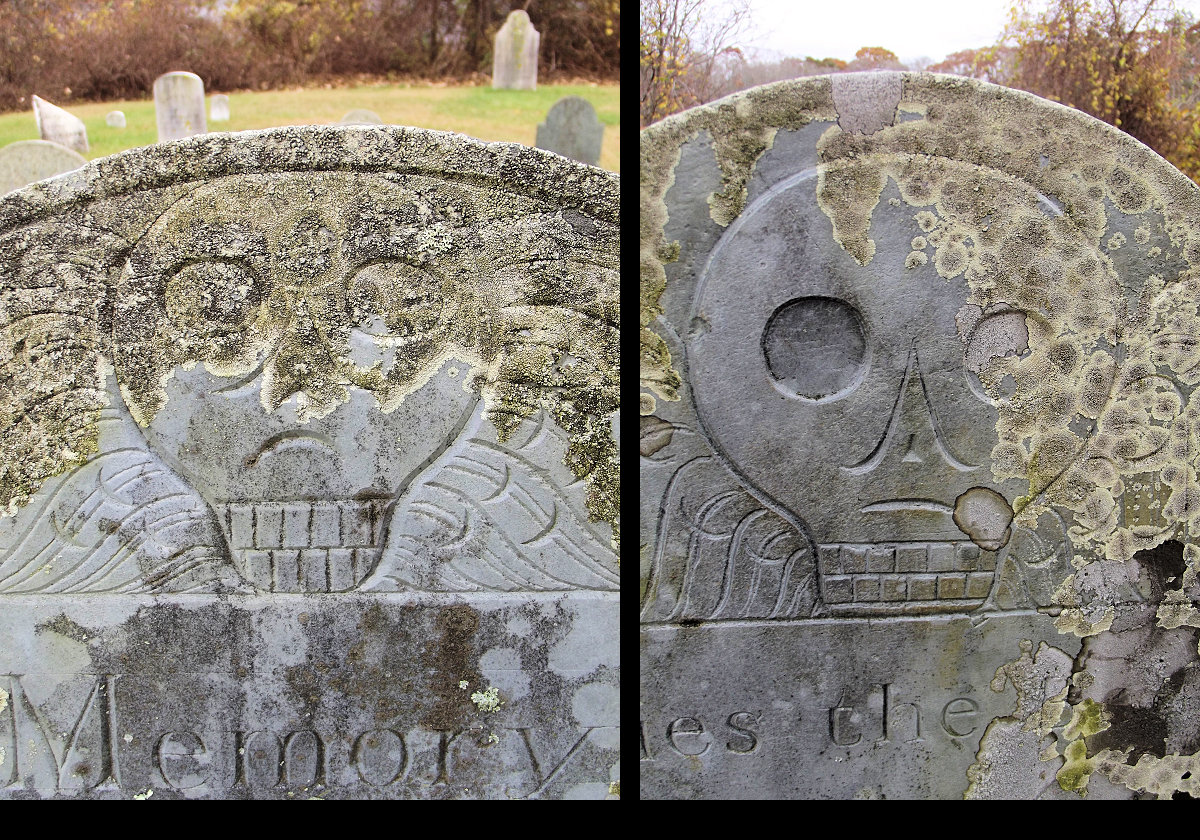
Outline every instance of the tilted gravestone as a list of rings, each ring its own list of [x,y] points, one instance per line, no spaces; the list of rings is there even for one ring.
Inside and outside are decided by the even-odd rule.
[[[80,119],[61,108],[33,94],[32,99],[33,110],[40,138],[45,141],[52,142],[83,154],[89,151],[86,127]]]
[[[384,125],[383,121],[375,112],[365,109],[353,109],[345,114],[338,123],[342,125]]]
[[[108,113],[105,120],[108,127],[117,128],[126,128],[126,118],[123,112],[118,110],[115,110]]]
[[[1189,535],[1200,509],[1196,439],[1200,374],[1200,188],[1136,140],[1081,113],[1022,93],[950,76],[876,73],[805,79],[760,87],[662,121],[642,131],[641,260],[641,785],[648,797],[1116,798],[1200,793],[1197,544]]]
[[[153,90],[158,137],[159,142],[180,139],[207,132],[204,86],[200,77],[190,72],[175,71],[161,75],[154,81]]]
[[[229,100],[228,96],[223,94],[218,94],[211,97],[210,104],[210,119],[214,122],[230,120]]]
[[[538,125],[536,135],[536,146],[593,166],[599,161],[604,128],[591,104],[583,98],[571,96],[559,100],[548,112],[545,122]]]
[[[493,88],[504,89],[536,90],[538,51],[541,35],[532,25],[526,11],[518,9],[511,12],[495,37],[493,61]]]
[[[0,418],[0,798],[554,798],[619,796],[617,606],[618,178],[523,147],[416,129],[307,126],[201,137],[131,150],[0,200]]]
[[[30,140],[12,143],[0,148],[0,195],[43,179],[76,169],[84,165],[88,161],[75,151],[47,141]]]

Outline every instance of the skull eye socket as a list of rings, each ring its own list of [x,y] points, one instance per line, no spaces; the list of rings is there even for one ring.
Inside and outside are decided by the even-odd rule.
[[[177,325],[190,327],[210,336],[242,333],[257,314],[262,298],[261,284],[253,272],[241,264],[219,260],[206,260],[187,264],[168,279],[165,288],[165,301],[167,316]]]
[[[1029,354],[1029,332],[1026,322],[1027,312],[1017,309],[1000,308],[995,311],[985,312],[971,328],[964,347],[964,365],[970,390],[981,400],[992,405],[999,405],[1000,401],[996,397],[1011,397],[1010,377],[1000,384],[996,395],[989,394],[979,377],[994,359],[1012,356],[1019,358]]]
[[[442,283],[432,275],[412,266],[398,262],[372,263],[358,271],[351,280],[349,294],[352,319],[360,330],[377,336],[405,337],[426,335],[435,331],[445,318],[448,306],[447,295]]]
[[[814,296],[791,299],[775,310],[768,320],[762,336],[762,349],[769,372],[777,388],[789,396],[816,401],[826,401],[844,396],[854,390],[864,377],[869,362],[869,350],[862,316],[855,307],[840,299]]]

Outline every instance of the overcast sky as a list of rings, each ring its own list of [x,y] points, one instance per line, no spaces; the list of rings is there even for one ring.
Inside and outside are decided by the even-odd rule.
[[[818,58],[832,57],[850,61],[861,46],[879,46],[889,49],[906,63],[925,56],[936,63],[955,51],[989,45],[997,40],[1008,22],[1010,0],[752,0],[752,29],[744,42],[761,60],[811,56]],[[1177,0],[1176,6],[1187,10],[1200,20],[1200,0]]]

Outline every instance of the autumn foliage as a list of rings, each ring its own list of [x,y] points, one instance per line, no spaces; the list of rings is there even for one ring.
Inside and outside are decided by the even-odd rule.
[[[726,91],[722,60],[728,58],[742,59],[742,53],[735,43],[739,31],[749,16],[748,0],[732,0],[724,9],[717,11],[703,0],[644,0],[640,5],[640,122],[643,127],[664,117],[723,95]]]
[[[894,53],[882,46],[863,46],[851,62],[828,58],[786,58],[769,62],[747,62],[732,37],[707,41],[704,49],[697,48],[698,21],[714,12],[701,0],[648,0],[642,3],[642,125],[674,112],[752,86],[782,79],[833,72],[917,69],[967,76],[1027,91],[1081,110],[1132,134],[1200,183],[1200,24],[1171,0],[1014,0],[1008,25],[993,45],[956,51],[938,63],[906,68]]]
[[[1090,114],[1135,136],[1195,179],[1200,175],[1196,127],[1200,112],[1192,94],[1200,51],[1200,37],[1196,23],[1163,0],[1058,0],[1037,8],[1028,0],[1022,0],[1013,8],[1010,25],[1001,44],[977,57],[981,60],[970,74],[978,76],[985,65],[992,80],[1057,101]],[[1000,49],[1007,49],[1006,61],[1000,61]]]

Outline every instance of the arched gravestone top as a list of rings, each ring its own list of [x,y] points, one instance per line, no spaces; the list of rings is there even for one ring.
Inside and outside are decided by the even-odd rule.
[[[211,97],[210,104],[210,119],[215,122],[220,121],[228,121],[230,117],[229,96],[224,94],[216,94]]]
[[[206,132],[204,81],[196,74],[183,71],[173,71],[159,76],[154,82],[153,93],[159,142],[181,139]]]
[[[538,125],[536,135],[536,146],[593,166],[599,161],[604,128],[591,104],[581,97],[570,96],[560,99],[549,111],[544,122]]]
[[[1196,792],[1194,690],[1198,546],[1190,535],[1200,498],[1195,441],[1200,321],[1200,189],[1138,141],[1077,111],[1016,91],[944,75],[875,73],[805,79],[763,86],[669,118],[641,133],[643,790],[655,796],[1077,797]]]
[[[495,37],[493,65],[493,89],[536,90],[540,33],[534,28],[526,11],[521,8],[511,12]]]
[[[537,150],[419,129],[308,126],[205,136],[130,150],[0,199],[0,416],[5,417],[0,456],[0,676],[18,717],[0,721],[0,780],[44,796],[232,796],[248,784],[256,796],[316,794],[347,798],[607,796],[617,765],[617,522],[619,474],[614,428],[618,399],[618,177]],[[262,767],[237,757],[263,753]]]
[[[108,112],[105,119],[107,127],[118,128],[126,128],[126,118],[123,112],[118,110]]]
[[[54,143],[38,140],[15,142],[0,148],[0,195],[7,193],[34,182],[78,168],[87,163],[86,159],[74,151]]]

